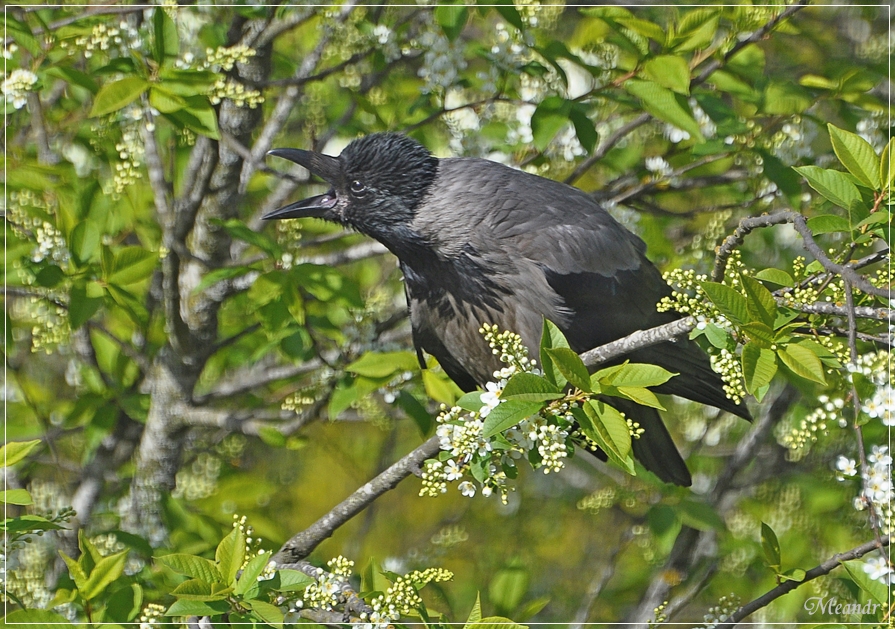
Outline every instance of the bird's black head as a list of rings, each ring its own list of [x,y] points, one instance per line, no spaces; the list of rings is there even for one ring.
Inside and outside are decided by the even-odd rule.
[[[406,229],[436,176],[438,161],[425,147],[408,137],[394,133],[377,133],[360,138],[350,143],[337,158],[298,149],[273,149],[268,154],[287,159],[301,165],[330,184],[332,188],[325,194],[294,203],[264,215],[264,219],[316,217],[346,225],[380,240],[388,246],[395,237],[395,232]]]

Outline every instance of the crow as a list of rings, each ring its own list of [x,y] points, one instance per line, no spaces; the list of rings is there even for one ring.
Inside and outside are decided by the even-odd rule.
[[[479,332],[484,322],[518,333],[528,348],[539,348],[544,317],[557,324],[577,353],[680,318],[678,314],[657,312],[657,302],[672,291],[645,254],[646,243],[621,225],[589,195],[577,188],[481,158],[436,158],[419,142],[398,133],[374,133],[352,141],[337,157],[288,147],[271,150],[268,154],[295,162],[332,185],[328,192],[270,211],[263,219],[314,217],[341,224],[378,240],[397,257],[404,276],[413,340],[423,367],[422,349],[434,356],[451,379],[466,392],[485,385],[502,366]],[[659,393],[674,394],[751,419],[746,408],[726,398],[720,376],[711,369],[707,354],[692,340],[683,339],[633,351],[619,360],[655,364],[679,374],[655,389]],[[633,441],[634,457],[663,481],[689,487],[691,475],[656,410],[612,397],[612,404],[645,428],[642,437]]]

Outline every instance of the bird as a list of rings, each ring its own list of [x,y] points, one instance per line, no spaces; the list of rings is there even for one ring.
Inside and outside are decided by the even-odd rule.
[[[267,154],[297,163],[332,186],[326,193],[283,206],[262,216],[266,220],[313,217],[340,224],[377,240],[396,256],[403,275],[413,342],[423,368],[423,351],[435,357],[448,376],[465,392],[484,386],[502,366],[479,331],[485,322],[519,334],[526,347],[538,348],[545,318],[557,325],[574,351],[580,353],[631,334],[681,318],[677,312],[659,312],[655,305],[672,291],[657,268],[646,257],[646,243],[614,219],[592,196],[572,186],[481,158],[438,158],[419,142],[402,133],[386,132],[367,134],[350,142],[337,157],[295,148],[275,148]],[[635,350],[617,360],[655,364],[678,374],[653,391],[677,395],[752,420],[746,407],[727,398],[720,375],[712,370],[708,355],[691,339],[678,339]],[[634,457],[664,482],[688,487],[693,482],[689,470],[656,409],[612,397],[612,405],[640,424],[645,432],[632,443]]]

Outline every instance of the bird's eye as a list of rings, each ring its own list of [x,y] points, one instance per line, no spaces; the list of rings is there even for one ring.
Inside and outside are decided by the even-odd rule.
[[[357,180],[353,180],[350,186],[350,191],[353,195],[357,197],[361,197],[365,195],[367,191],[365,184]]]

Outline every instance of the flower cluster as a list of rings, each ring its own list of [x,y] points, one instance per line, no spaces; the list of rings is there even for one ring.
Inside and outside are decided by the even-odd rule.
[[[330,560],[327,564],[329,571],[319,568],[317,570],[316,582],[306,588],[302,599],[297,603],[299,607],[306,607],[331,611],[340,603],[342,588],[347,579],[351,577],[354,562],[340,556]]]
[[[115,173],[113,179],[114,194],[120,195],[126,188],[142,178],[141,172],[144,156],[144,147],[139,123],[143,118],[143,110],[137,106],[132,106],[125,111],[126,122],[122,126],[122,140],[114,145],[120,160],[115,163]]]
[[[244,63],[258,54],[256,50],[243,44],[239,44],[228,47],[219,47],[215,49],[209,48],[206,49],[206,57],[201,67],[210,70],[217,72],[221,71],[226,72],[230,72],[237,63]]]
[[[888,450],[888,446],[881,446],[873,445],[866,459],[868,465],[866,469],[861,470],[862,489],[859,496],[855,498],[854,506],[859,512],[869,505],[873,507],[872,515],[876,525],[880,528],[883,534],[890,534],[893,529],[893,506],[892,502],[894,496],[892,478],[892,458]]]
[[[895,571],[886,556],[877,556],[865,560],[862,567],[864,571],[871,579],[879,581],[887,586],[891,585],[895,579]]]
[[[467,66],[464,54],[462,41],[459,39],[452,42],[442,33],[440,28],[433,26],[420,36],[418,44],[420,49],[425,50],[423,57],[423,63],[418,72],[419,77],[425,81],[425,86],[421,88],[422,92],[440,94],[456,83],[460,74]]]
[[[238,528],[242,531],[245,541],[245,557],[242,568],[245,568],[249,561],[256,556],[265,553],[259,547],[262,541],[260,537],[255,537],[253,527],[247,524],[247,517],[243,515],[233,514],[233,528]]]
[[[710,361],[713,370],[721,376],[723,384],[723,389],[727,397],[737,404],[741,403],[746,394],[743,377],[742,364],[738,356],[734,353],[725,348],[721,348],[718,354],[710,354]]]
[[[719,600],[717,605],[710,608],[704,617],[705,629],[712,629],[720,623],[724,622],[735,612],[741,607],[741,602],[739,597],[734,594],[727,596],[722,596]]]
[[[90,34],[78,37],[74,41],[73,46],[68,42],[64,40],[60,42],[60,47],[69,50],[69,54],[74,54],[75,51],[83,51],[84,57],[89,59],[98,52],[107,53],[115,52],[119,56],[127,56],[131,51],[138,50],[142,47],[143,41],[139,30],[125,20],[121,20],[117,25],[109,25],[102,23],[94,25]]]
[[[852,374],[858,374],[875,386],[873,394],[862,400],[861,411],[871,419],[878,419],[887,427],[895,426],[895,390],[890,383],[891,355],[887,350],[859,355],[855,364],[847,364],[847,370]]]
[[[222,100],[227,99],[231,101],[238,107],[246,107],[254,109],[264,102],[264,98],[259,91],[248,88],[244,85],[234,80],[220,77],[208,92],[209,99],[213,105],[219,104]]]
[[[372,612],[361,614],[361,620],[365,622],[360,626],[364,629],[385,629],[403,616],[409,615],[422,604],[422,600],[418,593],[419,589],[431,582],[443,582],[453,579],[453,574],[449,571],[443,569],[429,568],[422,571],[414,571],[395,580],[391,587],[371,601]]]
[[[0,86],[0,90],[4,95],[5,101],[12,104],[15,109],[20,109],[26,105],[28,93],[33,92],[38,82],[38,76],[29,70],[18,68],[9,73]]]
[[[706,274],[698,274],[692,269],[674,269],[663,274],[663,278],[672,288],[672,294],[661,299],[656,307],[659,312],[664,312],[673,310],[685,315],[693,316],[702,321],[711,321],[719,316],[711,301],[705,295],[700,288],[699,283],[709,280]]]
[[[150,629],[154,625],[161,624],[165,618],[166,606],[154,603],[149,603],[143,610],[138,620],[140,629]]]
[[[457,488],[464,496],[473,497],[480,486],[483,497],[497,492],[505,504],[511,489],[507,481],[517,475],[516,461],[527,456],[533,467],[547,473],[560,471],[573,448],[571,441],[577,434],[572,432],[572,405],[577,402],[560,399],[553,402],[541,413],[523,419],[499,435],[484,437],[485,418],[503,402],[500,396],[509,379],[516,373],[540,373],[518,334],[499,330],[498,326],[485,324],[480,330],[496,356],[507,366],[493,373],[495,381],[487,383],[485,391],[480,394],[481,408],[473,411],[456,406],[451,408],[443,407],[436,431],[443,452],[438,459],[428,460],[423,468],[421,496],[436,496],[447,491],[448,482],[461,481],[468,473],[476,480],[462,480]]]
[[[828,425],[835,425],[842,420],[842,410],[844,406],[844,401],[841,397],[831,399],[827,396],[823,395],[818,398],[822,405],[808,414],[795,425],[784,426],[782,423],[777,436],[779,443],[790,450],[793,458],[800,458],[811,444],[817,441],[818,437],[827,434]]]

